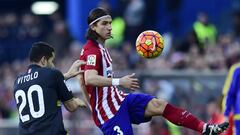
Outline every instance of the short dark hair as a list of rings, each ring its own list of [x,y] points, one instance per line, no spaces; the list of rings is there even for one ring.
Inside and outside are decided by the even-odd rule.
[[[47,59],[48,59],[53,56],[54,48],[49,45],[48,43],[42,42],[37,42],[33,44],[31,50],[30,48],[29,57],[30,62],[39,62],[44,55]]]
[[[106,15],[110,15],[109,12],[102,8],[98,7],[99,8],[95,8],[91,10],[88,16],[88,17],[87,21],[88,25],[92,22],[98,18]],[[99,36],[99,34],[94,31],[90,29],[90,26],[87,31],[86,36],[85,35],[86,39],[88,39],[97,40]],[[96,21],[96,22],[91,25],[97,25],[95,24],[99,21]]]

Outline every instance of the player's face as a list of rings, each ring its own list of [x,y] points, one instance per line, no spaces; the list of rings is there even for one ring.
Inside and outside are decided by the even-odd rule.
[[[55,67],[54,63],[55,57],[55,53],[52,53],[52,57],[49,58],[46,62],[46,66],[50,68],[51,68]]]
[[[51,57],[48,59],[45,58],[44,63],[43,61],[44,65],[43,63],[44,67],[48,67],[51,68],[55,67],[54,62],[53,64],[55,57],[55,53],[52,53],[52,57]]]
[[[112,24],[112,18],[110,17],[107,17],[100,19],[95,26],[94,24],[93,27],[92,27],[94,31],[95,31],[100,35],[103,40],[107,40],[107,39],[111,38]]]

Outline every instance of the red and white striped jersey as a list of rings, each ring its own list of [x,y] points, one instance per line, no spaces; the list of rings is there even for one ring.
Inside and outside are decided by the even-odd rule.
[[[87,91],[90,98],[90,103],[92,110],[93,119],[94,119],[96,125],[99,126],[105,123],[105,122],[113,117],[119,109],[121,105],[122,101],[123,101],[127,94],[123,93],[123,92],[118,90],[117,86],[102,87],[86,86]],[[87,70],[94,70],[98,71],[98,75],[105,76],[103,77],[111,78],[113,77],[112,66],[112,60],[107,49],[105,48],[100,44],[91,40],[88,40],[84,46],[80,56],[80,60],[82,60],[86,61],[86,65],[85,65],[80,68],[86,71]]]

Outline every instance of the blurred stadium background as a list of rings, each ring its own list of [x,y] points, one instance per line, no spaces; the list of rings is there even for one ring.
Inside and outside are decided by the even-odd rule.
[[[13,82],[17,74],[24,71],[29,63],[27,57],[29,49],[33,42],[41,40],[52,44],[55,48],[57,53],[56,66],[64,73],[73,61],[79,58],[80,51],[85,40],[84,35],[87,28],[86,18],[90,9],[99,6],[107,8],[113,14],[113,39],[108,41],[107,45],[110,50],[114,63],[114,69],[117,76],[121,76],[127,73],[136,72],[141,81],[141,90],[138,92],[146,92],[165,99],[172,103],[185,108],[207,122],[211,118],[211,114],[219,109],[219,106],[214,106],[210,106],[209,102],[214,101],[219,105],[219,102],[224,81],[229,66],[239,61],[240,57],[240,0],[127,0],[41,0],[41,3],[37,0],[0,0],[0,135],[17,135],[18,117],[12,93]],[[155,59],[149,60],[139,57],[135,51],[135,47],[134,43],[137,36],[142,30],[157,30],[165,38],[165,46],[163,55]],[[83,109],[71,114],[64,110],[64,119],[70,135],[100,135],[101,133],[93,123],[89,110]],[[154,118],[151,123],[142,124],[134,128],[136,135],[195,135],[194,131],[176,127],[160,118]],[[82,94],[76,79],[71,79],[66,82],[69,87],[80,98]],[[49,2],[41,8],[42,2]]]

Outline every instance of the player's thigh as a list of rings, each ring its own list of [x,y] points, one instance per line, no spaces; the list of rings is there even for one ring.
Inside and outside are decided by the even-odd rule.
[[[147,105],[146,109],[145,110],[145,116],[148,117],[160,115],[162,115],[163,112],[167,104],[167,102],[161,99],[159,99],[153,98]]]

